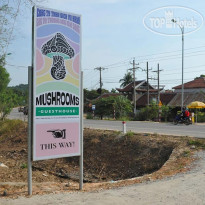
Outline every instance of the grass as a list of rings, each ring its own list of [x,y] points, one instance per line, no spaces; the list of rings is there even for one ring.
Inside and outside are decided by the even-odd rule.
[[[124,135],[127,137],[133,137],[134,136],[134,132],[129,131]]]
[[[188,145],[191,145],[189,146],[193,145],[197,147],[197,148],[201,148],[205,149],[205,142],[198,139],[194,140],[193,141],[192,139],[188,141]]]
[[[0,139],[9,136],[7,137],[17,135],[23,130],[26,130],[27,128],[27,123],[24,122],[20,120],[6,120],[4,121],[0,121]]]
[[[189,157],[191,153],[189,150],[185,150],[183,153],[184,158],[185,157]]]
[[[21,164],[20,168],[21,166],[21,169],[23,169],[27,168],[27,164],[26,163],[22,163],[24,164]]]

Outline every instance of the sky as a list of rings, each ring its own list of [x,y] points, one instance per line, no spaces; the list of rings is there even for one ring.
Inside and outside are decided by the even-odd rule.
[[[37,5],[82,15],[82,70],[84,73],[83,87],[89,89],[95,89],[99,88],[100,72],[94,68],[101,67],[105,68],[102,72],[102,76],[103,88],[109,90],[120,87],[119,81],[131,67],[134,58],[138,68],[136,71],[136,80],[146,80],[146,66],[148,61],[150,82],[151,85],[157,85],[157,76],[156,72],[158,63],[160,68],[160,85],[165,89],[169,89],[182,83],[182,36],[180,26],[173,23],[170,28],[163,21],[173,17],[176,21],[184,23],[184,84],[205,73],[205,32],[204,21],[205,5],[203,0],[176,0],[158,0],[154,1],[142,0],[47,0]],[[27,67],[31,65],[32,17],[32,8],[21,6],[20,11],[21,13],[16,20],[14,26],[14,41],[8,46],[7,53],[13,53],[7,57],[7,63],[5,67],[10,74],[11,79],[10,86],[27,83]]]

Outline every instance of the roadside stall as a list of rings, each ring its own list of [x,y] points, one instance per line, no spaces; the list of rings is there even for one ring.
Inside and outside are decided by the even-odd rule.
[[[190,109],[194,109],[195,111],[195,113],[193,116],[192,114],[192,121],[194,124],[194,116],[195,115],[195,121],[197,124],[197,111],[198,109],[202,109],[205,108],[205,103],[198,101],[193,101],[195,102],[191,102],[187,107]]]

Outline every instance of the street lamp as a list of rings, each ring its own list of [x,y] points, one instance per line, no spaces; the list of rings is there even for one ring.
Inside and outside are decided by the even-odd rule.
[[[181,26],[176,20],[172,19],[172,22],[178,25],[181,30],[182,34],[182,88],[181,93],[182,91],[181,98],[181,112],[183,108],[184,96],[184,85],[183,81],[184,73],[184,26]]]

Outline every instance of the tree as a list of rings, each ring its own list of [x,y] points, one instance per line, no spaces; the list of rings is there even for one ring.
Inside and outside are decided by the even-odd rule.
[[[21,13],[25,13],[25,9],[27,8],[31,9],[31,6],[36,5],[34,4],[39,3],[44,1],[46,0],[9,0],[11,1],[5,0],[1,0],[0,3],[0,56],[6,55],[4,54],[8,52],[7,51],[8,45],[11,43],[14,38],[13,31],[16,30],[15,25],[17,18]]]
[[[89,91],[88,89],[84,89],[84,102],[86,102],[86,100],[91,100],[95,99],[100,96],[97,92],[96,90],[91,90]]]
[[[20,84],[20,85],[9,87],[7,88],[13,91],[13,94],[14,92],[17,96],[17,102],[16,106],[24,106],[28,105],[28,84]]]
[[[132,107],[131,103],[126,97],[122,96],[115,97],[111,96],[106,98],[101,98],[94,101],[93,104],[97,105],[96,106],[95,114],[99,116],[102,120],[104,116],[110,117],[114,117],[114,112],[116,118],[120,118],[126,116],[132,111]]]
[[[119,80],[120,84],[121,83],[120,87],[124,87],[132,82],[133,82],[133,78],[131,72],[127,72],[122,79]]]
[[[6,90],[5,91],[0,93],[0,108],[1,120],[4,120],[6,116],[10,113],[12,109],[17,103],[18,96],[11,90],[8,89]]]
[[[115,98],[114,103],[114,107],[116,115],[116,118],[119,118],[128,116],[129,113],[132,112],[132,108],[131,101],[129,100],[124,96],[119,96]]]
[[[4,91],[7,87],[10,81],[9,74],[6,70],[5,68],[0,65],[0,80],[1,78],[0,83],[0,93]]]
[[[165,122],[167,122],[168,116],[169,116],[170,108],[170,107],[166,105],[162,105],[162,109],[161,107],[162,111],[161,117],[163,117]]]
[[[94,103],[96,107],[95,114],[96,115],[100,116],[101,119],[103,119],[103,116],[108,116],[108,117],[112,115],[113,115],[114,111],[113,106],[114,102],[114,98],[112,97],[106,97],[108,98],[104,98],[96,99],[97,100],[93,101],[93,105]]]
[[[88,89],[84,89],[84,102],[86,102],[86,100],[93,100],[100,96],[100,95],[97,90],[91,90],[89,91]],[[109,93],[109,91],[105,89],[102,89],[102,94],[107,93]]]
[[[8,6],[7,2],[3,1],[0,4],[0,56],[3,57],[4,53],[5,55],[5,50],[8,46],[9,42],[11,39],[12,21],[14,16],[14,12],[12,8]],[[4,58],[0,58],[2,59],[0,60],[4,60]]]
[[[158,105],[156,103],[152,102],[151,102],[150,106],[148,106],[141,108],[139,112],[137,114],[135,120],[141,120],[139,121],[149,120],[153,120],[157,119],[158,115]]]
[[[203,75],[202,73],[200,76],[195,78],[195,79],[199,79],[200,78],[205,77],[204,73]]]

